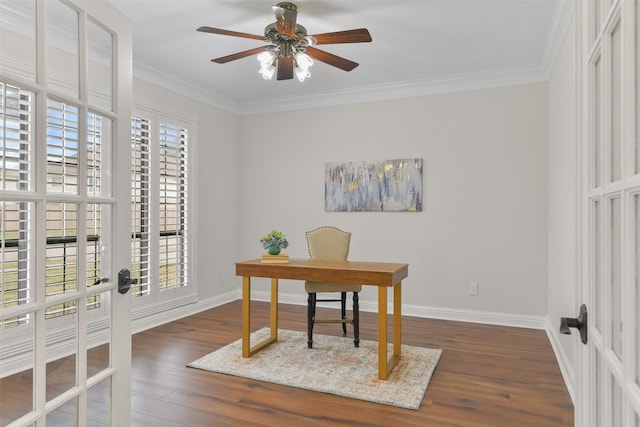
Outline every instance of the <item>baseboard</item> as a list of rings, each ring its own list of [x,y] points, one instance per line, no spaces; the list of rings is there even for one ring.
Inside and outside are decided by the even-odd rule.
[[[172,308],[155,305],[145,310],[138,310],[134,309],[132,317],[132,333],[136,333],[159,326],[163,324],[183,318],[217,306],[231,302],[241,298],[240,291],[234,291],[223,294],[214,297],[201,300],[196,297],[191,303],[185,304],[181,304]]]
[[[545,330],[545,318],[542,316],[533,316],[459,309],[412,305],[408,304],[402,304],[402,314],[408,316],[485,324]],[[306,295],[290,294],[280,292],[278,296],[278,301],[282,303],[298,305],[307,305]],[[377,312],[377,301],[359,299],[360,310],[366,312]],[[252,300],[263,301],[270,302],[270,292],[266,291],[252,291]],[[392,309],[392,304],[390,304],[388,310],[390,313]]]
[[[545,329],[550,341],[566,387],[575,406],[575,385],[574,380],[575,376],[575,372],[572,365],[563,349],[563,347],[560,343],[560,338],[559,333],[553,325],[551,320],[548,315],[546,318],[546,325]]]

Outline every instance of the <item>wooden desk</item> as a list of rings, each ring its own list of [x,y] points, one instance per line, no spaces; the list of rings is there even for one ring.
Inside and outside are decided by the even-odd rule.
[[[344,283],[378,286],[378,378],[385,380],[400,358],[401,352],[401,281],[408,276],[408,264],[350,261],[320,260],[316,259],[300,260],[293,259],[287,264],[273,264],[261,263],[260,259],[236,262],[236,275],[242,276],[242,357],[248,357],[277,341],[278,319],[278,279],[286,279],[320,281],[332,281]],[[271,278],[270,338],[252,347],[250,343],[251,322],[250,324],[251,277]],[[393,353],[389,359],[387,356],[387,291],[388,287],[393,287]]]

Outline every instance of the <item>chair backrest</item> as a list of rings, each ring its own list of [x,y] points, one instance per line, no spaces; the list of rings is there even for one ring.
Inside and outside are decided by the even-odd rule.
[[[310,257],[318,259],[341,260],[346,260],[348,256],[349,250],[351,233],[344,231],[332,226],[323,226],[306,232],[307,243]]]

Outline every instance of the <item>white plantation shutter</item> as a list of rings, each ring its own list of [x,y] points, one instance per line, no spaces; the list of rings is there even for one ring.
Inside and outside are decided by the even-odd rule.
[[[135,116],[132,119],[132,253],[131,276],[139,281],[131,287],[131,292],[134,297],[150,294],[151,271],[150,266],[151,247],[150,234],[150,120]]]
[[[187,188],[187,131],[171,124],[160,123],[159,128],[160,158],[159,203],[160,251],[160,278],[159,287],[163,289],[187,286],[187,270],[188,250],[187,239],[188,235]]]

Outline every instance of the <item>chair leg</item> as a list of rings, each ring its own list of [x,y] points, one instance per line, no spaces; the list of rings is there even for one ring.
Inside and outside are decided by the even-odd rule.
[[[354,338],[354,343],[355,347],[359,347],[359,299],[358,292],[353,292],[353,316]]]
[[[316,293],[309,293],[308,296],[308,337],[308,348],[312,348],[313,338],[313,328],[315,319],[316,301]]]
[[[342,292],[341,295],[341,316],[342,320],[343,320],[347,319],[346,314],[346,292]],[[344,321],[342,324],[343,332],[343,336],[346,337],[347,335],[347,331],[346,324]]]

